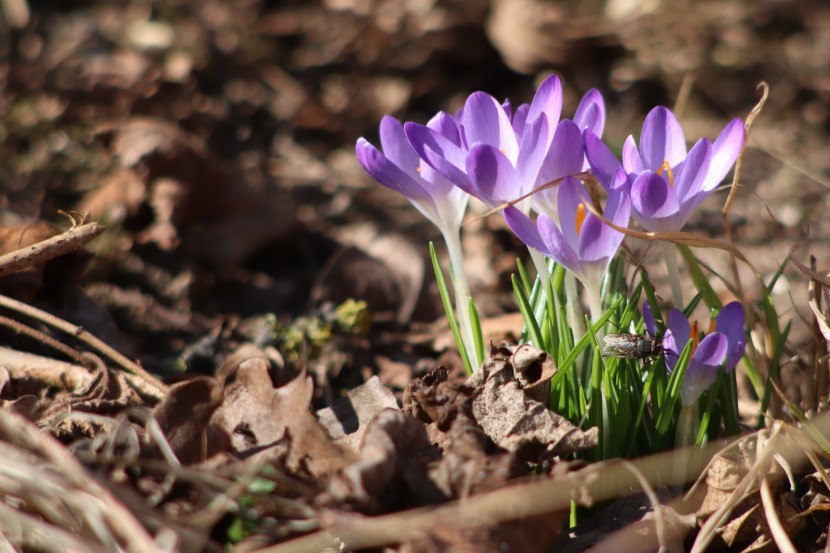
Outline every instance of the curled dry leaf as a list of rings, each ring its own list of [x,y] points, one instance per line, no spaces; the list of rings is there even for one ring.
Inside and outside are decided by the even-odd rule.
[[[232,452],[244,458],[273,456],[277,452],[285,457],[285,467],[294,472],[305,470],[318,477],[344,466],[354,459],[349,450],[333,442],[310,410],[313,388],[311,378],[302,373],[278,388],[274,386],[269,370],[270,362],[265,354],[255,348],[247,347],[230,358],[217,372],[217,377],[224,382],[224,401],[211,417],[211,423],[230,436]]]
[[[536,460],[556,456],[560,456],[597,446],[598,429],[580,430],[563,417],[548,409],[546,405],[530,397],[517,378],[513,355],[517,348],[500,346],[493,347],[481,370],[473,374],[467,382],[468,386],[482,389],[473,401],[473,416],[490,438],[499,446],[518,455],[521,459]],[[527,356],[533,359],[532,351],[520,351],[521,364],[527,363]],[[548,374],[552,375],[551,369],[536,368],[527,374]]]
[[[717,532],[725,545],[737,551],[774,551],[775,547],[760,496],[759,488],[756,482],[747,492],[732,511],[729,519],[718,527]],[[726,502],[729,501],[744,478],[748,477],[749,469],[740,462],[723,456],[718,456],[713,462],[706,476],[706,493],[703,503],[696,514],[700,525]],[[785,523],[789,535],[794,535],[804,526],[804,518],[795,516],[798,512],[794,503],[792,492],[782,489],[784,478],[781,473],[769,473],[765,477],[775,491],[776,508],[780,520]]]
[[[373,376],[368,381],[354,389],[348,391],[345,397],[338,398],[331,407],[322,409],[317,412],[317,417],[332,439],[345,441],[355,448],[360,444],[370,421],[385,409],[398,409],[397,402],[391,391],[383,385],[377,376]]]
[[[211,416],[223,402],[223,391],[221,383],[212,377],[197,377],[172,386],[166,397],[155,409],[153,414],[161,427],[169,444],[181,463],[190,464],[201,462],[207,459],[210,454],[208,440],[208,429]]]
[[[423,426],[420,422],[396,409],[383,409],[368,426],[359,449],[359,459],[336,473],[330,481],[328,493],[330,499],[340,504],[348,504],[361,512],[373,513],[439,502],[445,497],[427,476],[425,466],[436,459],[439,453],[429,442]]]

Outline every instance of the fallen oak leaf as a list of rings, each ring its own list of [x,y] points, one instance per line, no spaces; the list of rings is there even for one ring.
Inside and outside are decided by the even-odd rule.
[[[314,476],[326,475],[352,462],[356,456],[348,448],[335,444],[310,410],[313,391],[312,379],[303,372],[281,386],[275,387],[270,374],[270,362],[265,353],[251,346],[243,346],[240,351],[229,358],[217,372],[217,378],[224,381],[224,402],[211,416],[211,424],[223,430],[231,438],[231,450],[241,458],[268,457],[275,445],[289,446],[285,464],[289,470],[297,472],[307,469]]]
[[[472,412],[475,419],[489,437],[499,446],[518,455],[521,459],[536,460],[546,457],[560,456],[597,446],[599,433],[596,428],[582,430],[560,415],[547,409],[546,405],[530,397],[516,377],[513,357],[516,347],[493,347],[481,370],[473,374],[465,385],[482,390],[473,399]]]

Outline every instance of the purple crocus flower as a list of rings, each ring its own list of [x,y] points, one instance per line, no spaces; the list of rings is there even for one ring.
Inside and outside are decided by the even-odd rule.
[[[583,138],[583,133],[589,131],[595,136],[602,136],[605,122],[605,108],[604,101],[599,91],[592,89],[584,95],[577,109],[573,120],[562,120],[557,126],[549,150],[543,162],[536,180],[535,187],[539,187],[567,176],[585,171],[589,165],[585,153]],[[532,208],[539,213],[544,213],[554,220],[558,220],[557,196],[556,187],[542,189],[532,196]]]
[[[457,116],[461,142],[456,142],[429,127],[411,123],[405,124],[405,132],[416,153],[440,175],[491,207],[511,201],[529,192],[536,183],[540,168],[550,148],[554,130],[561,114],[562,94],[559,78],[553,75],[541,84],[530,105],[518,107],[511,118],[511,109],[484,92],[476,92],[469,96],[463,108]]]
[[[458,188],[420,159],[408,141],[401,122],[390,116],[385,116],[380,123],[380,140],[382,152],[361,137],[356,144],[356,153],[359,162],[369,175],[383,185],[403,195],[426,217],[444,233],[458,232],[462,222],[468,199],[467,194]],[[460,144],[459,129],[453,117],[445,113],[439,113],[425,127],[452,144]]]
[[[515,207],[506,208],[504,213],[508,224],[516,235],[526,244],[550,257],[576,275],[586,288],[590,304],[592,318],[596,319],[601,313],[600,287],[603,276],[625,235],[609,227],[585,207],[586,202],[591,201],[583,184],[574,178],[568,177],[558,187],[558,201],[560,218],[558,226],[551,218],[544,214],[539,215],[535,223]],[[628,226],[630,207],[628,196],[619,182],[628,178],[620,169],[614,179],[617,184],[609,193],[607,204],[603,216],[620,227]]]
[[[698,342],[697,324],[691,326],[681,311],[673,309],[668,313],[667,329],[662,340],[665,360],[669,373],[674,371],[679,357],[689,341],[693,341],[691,356],[684,377],[681,389],[681,398],[684,405],[694,404],[703,392],[709,388],[715,380],[718,370],[722,367],[728,372],[733,370],[744,353],[746,342],[743,311],[740,302],[731,302],[722,308],[716,317],[708,334]],[[644,302],[643,314],[646,331],[654,337],[658,331],[648,303]]]
[[[691,213],[721,182],[735,163],[745,141],[745,129],[740,119],[733,119],[724,129],[714,143],[705,138],[700,139],[687,154],[684,133],[673,113],[665,107],[655,107],[647,116],[643,125],[638,149],[633,137],[629,136],[623,147],[622,165],[631,178],[631,201],[635,217],[646,230],[653,231],[678,231],[683,227]],[[602,182],[609,183],[620,163],[594,132],[588,130],[585,134],[586,153],[593,171]]]

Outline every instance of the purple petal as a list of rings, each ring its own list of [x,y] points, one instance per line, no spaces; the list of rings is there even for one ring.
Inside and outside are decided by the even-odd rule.
[[[583,138],[578,126],[570,120],[563,120],[558,124],[551,144],[539,173],[538,183],[544,184],[565,176],[576,174],[582,171],[584,157]],[[613,159],[613,163],[619,164]]]
[[[659,106],[651,110],[644,121],[640,143],[640,153],[648,169],[656,170],[667,161],[673,167],[682,161],[686,155],[685,138],[681,127],[674,115],[668,108]]]
[[[382,118],[380,125],[380,141],[383,154],[393,163],[406,172],[415,171],[420,164],[420,160],[417,154],[410,144],[405,134],[402,123],[392,116],[387,115]]]
[[[694,403],[705,390],[709,388],[714,381],[727,353],[728,343],[726,336],[718,332],[713,332],[704,338],[699,344],[690,361],[686,371],[681,389],[681,399],[685,405]]]
[[[509,98],[506,98],[502,103],[502,108],[504,111],[508,119],[512,119],[513,114],[512,113],[512,106]]]
[[[577,214],[580,204],[583,204],[588,196],[582,184],[572,177],[567,177],[562,181],[558,187],[557,201],[559,217],[560,229],[562,234],[573,251],[578,251],[579,245],[579,238],[577,232]]]
[[[366,172],[381,184],[411,199],[424,200],[429,200],[429,194],[419,182],[392,162],[378,150],[362,137],[356,142],[356,155],[359,162]]]
[[[669,372],[673,372],[679,357],[689,340],[691,330],[688,321],[681,311],[677,309],[673,309],[669,311],[667,321],[667,329],[663,339],[663,346],[666,353],[664,357],[668,368]]]
[[[518,142],[509,119],[502,106],[491,96],[483,92],[477,92],[470,95],[465,104],[463,113],[462,124],[467,145],[471,147],[476,144],[486,144],[494,146],[503,152],[511,162],[515,162],[518,155]]]
[[[515,113],[512,119],[512,125],[516,136],[521,136],[526,123],[528,114],[530,107],[528,104],[523,104],[517,108]]]
[[[569,175],[573,175],[582,171],[584,159],[584,154],[582,134],[574,122],[567,120],[562,120],[556,130],[551,144],[535,182],[538,188]],[[553,215],[558,213],[557,202],[558,184],[538,191],[533,197],[533,205],[536,211]]]
[[[491,207],[514,200],[522,195],[522,180],[519,174],[505,155],[496,146],[480,144],[471,149],[468,155],[466,163],[467,172],[474,189],[467,192],[478,198]]]
[[[604,214],[606,218],[619,227],[628,227],[630,220],[630,211],[631,207],[630,194],[623,186],[618,186],[609,192]],[[618,174],[623,173],[620,170]]]
[[[619,166],[610,184],[606,189],[609,192],[620,191],[625,192],[626,196],[630,196],[631,181],[628,175],[622,166]]]
[[[595,261],[606,260],[606,266],[601,268],[604,272],[608,262],[613,258],[624,238],[624,234],[612,228],[593,215],[589,213],[584,221],[579,239],[579,258],[583,261]],[[629,221],[630,205],[628,194],[622,191],[609,195],[605,210],[604,216],[618,226],[626,227]]]
[[[421,184],[438,205],[443,201],[448,201],[455,203],[462,201],[462,197],[451,199],[448,197],[457,195],[456,189],[464,196],[468,195],[465,191],[455,186],[439,173],[426,163],[422,163],[418,172]]]
[[[584,95],[577,108],[574,117],[574,121],[582,131],[588,130],[600,138],[603,134],[605,122],[605,105],[604,100],[600,92],[595,89],[591,89]]]
[[[663,177],[650,172],[641,174],[634,182],[631,189],[631,202],[641,223],[646,229],[655,231],[666,230],[679,230],[679,228],[672,228],[679,211],[679,207],[674,190]]]
[[[607,146],[590,130],[586,130],[584,134],[585,152],[593,172],[604,186],[609,186],[620,163]],[[556,141],[556,137],[554,137],[554,142]]]
[[[626,171],[630,174],[638,175],[646,170],[641,156],[638,150],[635,142],[633,136],[629,136],[624,143],[622,151],[622,164]]]
[[[559,79],[555,74],[548,77],[538,88],[531,103],[529,112],[527,116],[527,121],[531,122],[543,115],[547,118],[549,128],[552,129],[558,124],[561,113],[562,105],[562,87]]]
[[[732,371],[742,356],[743,356],[746,344],[746,336],[744,326],[745,321],[742,307],[740,303],[736,301],[730,303],[723,307],[715,320],[716,322],[715,328],[717,332],[721,333],[728,339],[728,351],[726,359],[725,370]]]
[[[448,139],[457,146],[461,147],[461,139],[458,126],[458,123],[454,117],[444,112],[439,112],[427,123],[427,127],[435,131]]]
[[[592,214],[588,213],[582,225],[580,234],[578,238],[579,242],[578,256],[581,262],[597,263],[605,261],[605,266],[599,267],[603,271],[616,252],[622,239],[622,234],[612,229]]]
[[[504,216],[508,225],[517,237],[525,244],[543,253],[547,250],[547,246],[542,239],[536,224],[514,206],[510,206],[504,209]]]
[[[712,147],[708,139],[703,138],[694,145],[685,159],[680,165],[679,169],[674,175],[674,184],[676,195],[680,204],[685,207],[692,207],[697,205],[709,194],[705,193],[700,194],[709,169]],[[697,198],[698,194],[703,197]]]
[[[743,146],[746,136],[745,129],[740,119],[734,119],[724,129],[714,143],[712,159],[708,174],[703,188],[706,190],[712,190],[717,187],[731,169],[738,157]]]
[[[574,252],[568,247],[555,224],[545,215],[540,215],[535,224],[517,208],[510,206],[504,210],[505,219],[511,229],[522,242],[552,258],[567,268],[571,270],[578,266]]]
[[[699,344],[691,359],[700,364],[717,369],[722,365],[726,357],[728,348],[728,341],[725,334],[715,331],[706,336]]]
[[[643,305],[642,311],[644,324],[646,331],[648,335],[653,337],[657,335],[658,329],[657,331],[656,321],[652,313],[650,305],[648,301],[646,300]]]
[[[568,243],[558,227],[550,218],[542,213],[537,219],[537,225],[541,237],[546,246],[546,250],[541,251],[572,272],[576,272],[580,269],[580,264],[575,251]]]
[[[537,177],[544,158],[548,150],[550,142],[548,138],[549,130],[547,118],[541,117],[527,124],[522,136],[516,168],[523,180],[519,196],[527,193],[537,181]]]
[[[425,126],[413,123],[406,123],[404,127],[405,133],[412,147],[420,158],[428,164],[440,174],[457,186],[470,193],[474,188],[466,174],[466,162],[467,152],[443,135]]]

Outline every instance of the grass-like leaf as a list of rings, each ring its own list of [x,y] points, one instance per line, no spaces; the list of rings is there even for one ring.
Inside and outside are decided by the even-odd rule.
[[[472,374],[473,370],[470,360],[461,336],[459,328],[453,309],[451,300],[433,242],[429,242],[429,246],[430,256],[435,274],[439,292],[448,322],[466,370],[467,374]]]

